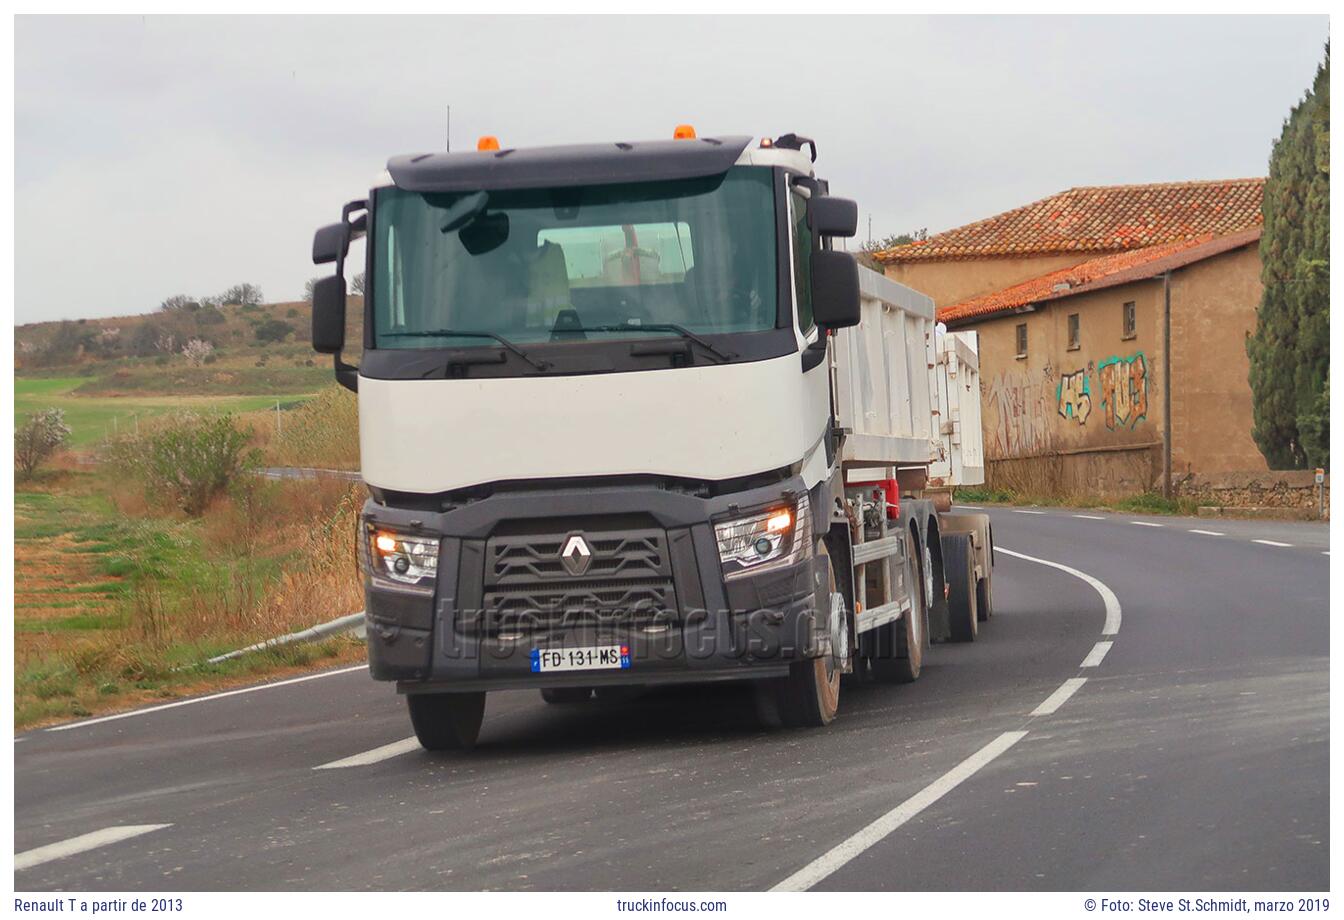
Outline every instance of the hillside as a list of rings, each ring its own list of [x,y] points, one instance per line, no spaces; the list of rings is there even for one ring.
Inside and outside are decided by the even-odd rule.
[[[132,396],[245,396],[310,393],[331,380],[330,361],[310,348],[310,305],[303,301],[219,306],[188,303],[178,308],[139,315],[24,324],[15,328],[15,375],[24,378],[78,378],[76,385],[62,388],[72,396],[107,397]],[[362,333],[362,297],[351,297],[348,310],[351,357],[357,359]],[[192,341],[204,343],[192,357],[183,352]]]

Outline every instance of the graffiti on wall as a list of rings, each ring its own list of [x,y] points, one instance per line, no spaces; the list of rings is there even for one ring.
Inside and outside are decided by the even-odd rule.
[[[1002,457],[1031,455],[1049,449],[1049,415],[1045,387],[1034,377],[1021,373],[1000,373],[986,390],[987,402],[994,417],[991,430],[986,430],[990,437],[991,456]]]
[[[1146,417],[1148,409],[1148,380],[1145,356],[1141,351],[1127,358],[1113,356],[1099,363],[1097,369],[1101,406],[1106,425],[1109,429],[1124,428],[1132,429]]]
[[[1091,367],[1080,369],[1071,373],[1062,374],[1056,389],[1056,401],[1058,414],[1063,418],[1075,420],[1079,425],[1085,425],[1092,410],[1092,404],[1089,379]]]

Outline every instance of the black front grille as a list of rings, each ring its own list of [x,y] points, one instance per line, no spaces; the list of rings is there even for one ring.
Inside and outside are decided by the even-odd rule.
[[[677,622],[677,607],[666,535],[659,529],[611,531],[575,531],[545,534],[497,535],[486,541],[482,620],[475,624],[463,624],[467,629],[493,636],[503,632],[532,632],[570,628],[647,626]],[[591,552],[583,571],[573,575],[560,555],[571,537],[578,534]]]

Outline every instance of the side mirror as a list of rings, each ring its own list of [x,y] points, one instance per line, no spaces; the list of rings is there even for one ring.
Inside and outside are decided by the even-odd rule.
[[[822,195],[813,197],[808,201],[807,214],[808,224],[814,235],[832,237],[853,237],[857,234],[858,214],[857,203],[850,199]]]
[[[312,346],[316,352],[326,354],[338,354],[344,347],[346,311],[346,284],[343,276],[333,275],[314,281],[312,296]]]
[[[324,264],[334,262],[344,258],[348,249],[349,241],[349,224],[342,222],[325,226],[316,231],[313,244],[312,257],[314,264]]]
[[[814,320],[821,327],[828,329],[844,328],[856,325],[860,322],[860,288],[857,262],[849,253],[831,250],[814,250],[810,257],[812,299]]]

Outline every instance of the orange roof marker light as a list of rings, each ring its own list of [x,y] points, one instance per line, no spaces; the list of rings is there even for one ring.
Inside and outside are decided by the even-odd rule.
[[[697,135],[693,126],[688,124],[682,124],[675,127],[673,135],[673,139],[681,140],[688,139],[696,139]]]
[[[486,135],[479,138],[477,144],[477,151],[496,151],[500,150],[500,144],[498,138],[492,135]]]

